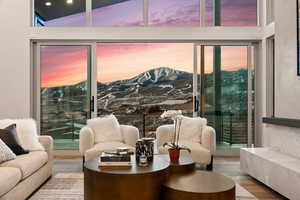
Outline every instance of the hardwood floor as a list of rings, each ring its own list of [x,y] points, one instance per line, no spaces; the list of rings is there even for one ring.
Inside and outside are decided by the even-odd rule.
[[[288,200],[284,197],[267,187],[263,184],[247,175],[243,173],[240,169],[239,157],[216,157],[214,161],[214,171],[218,172],[231,178],[242,186],[249,192],[253,194],[257,199],[262,200]],[[82,160],[78,152],[74,151],[54,151],[55,158],[54,165],[54,173],[67,172],[82,172]]]

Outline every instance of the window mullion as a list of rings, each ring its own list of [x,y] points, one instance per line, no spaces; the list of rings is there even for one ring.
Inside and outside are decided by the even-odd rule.
[[[261,15],[261,8],[260,10],[261,6],[261,1],[259,0],[256,1],[257,9],[257,14],[256,12],[257,18],[257,26],[261,26],[262,25],[260,15],[261,17],[260,13]]]
[[[199,0],[200,2],[200,26],[203,27],[205,26],[205,22],[206,8],[206,1],[208,0]]]
[[[149,26],[149,0],[143,0],[143,14],[144,22],[144,26],[147,27]]]
[[[86,0],[86,26],[88,27],[92,26],[92,0]]]

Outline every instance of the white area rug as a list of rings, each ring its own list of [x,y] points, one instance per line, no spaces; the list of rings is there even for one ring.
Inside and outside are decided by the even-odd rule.
[[[84,190],[83,185],[83,173],[60,173],[56,175],[50,180],[38,191],[29,199],[31,200],[83,200],[84,198],[83,194]],[[236,200],[257,200],[255,197],[241,186],[238,183],[236,186]]]

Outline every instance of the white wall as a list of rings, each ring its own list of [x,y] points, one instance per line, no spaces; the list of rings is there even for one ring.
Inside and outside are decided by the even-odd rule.
[[[29,30],[28,25],[29,18],[30,18],[28,10],[30,5],[28,0],[0,0],[0,118],[30,117],[30,92],[29,88],[30,84],[30,50],[30,44],[27,38],[27,34]]]
[[[296,42],[297,44],[296,33],[296,0],[286,0],[284,1],[275,1],[275,65],[276,75],[275,94],[276,92],[275,101],[275,116],[278,117],[291,118],[300,119],[300,77],[297,76],[297,49]],[[293,155],[300,158],[300,129],[284,127],[283,126],[267,125],[263,124],[260,132],[262,135],[262,145],[264,146],[277,148],[283,152]],[[259,116],[261,122],[261,117],[266,116],[266,98],[260,98],[260,102],[263,104],[262,116]],[[260,84],[265,88],[266,80],[266,70],[264,70],[264,74],[260,80]]]
[[[287,1],[276,1],[275,9],[276,17],[275,15],[276,25],[275,30],[276,34],[275,36],[276,48],[275,57],[276,67],[275,104],[275,117],[282,117],[300,119],[300,78],[297,74],[297,32],[296,25],[297,27],[296,17],[297,19],[296,10],[296,0],[289,0]]]

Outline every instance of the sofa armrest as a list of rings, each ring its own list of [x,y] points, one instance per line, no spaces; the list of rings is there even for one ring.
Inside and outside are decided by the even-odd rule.
[[[139,131],[136,127],[127,125],[120,125],[121,129],[121,130],[125,144],[127,144],[133,147],[135,147],[136,143],[139,138]]]
[[[158,148],[162,146],[163,144],[167,142],[171,142],[174,135],[174,130],[175,132],[174,125],[163,125],[159,127],[158,127],[156,131],[157,146]]]
[[[45,149],[45,150],[48,154],[49,160],[53,160],[53,138],[50,136],[39,136],[38,138],[40,143],[42,144]]]
[[[94,146],[95,140],[94,134],[91,128],[90,128],[86,126],[86,127],[81,128],[79,136],[80,140],[79,150],[82,156],[84,156],[86,151],[90,149]]]
[[[209,126],[204,126],[203,129],[201,138],[201,142],[202,146],[209,150],[212,155],[214,155],[216,150],[216,136],[215,129]]]

